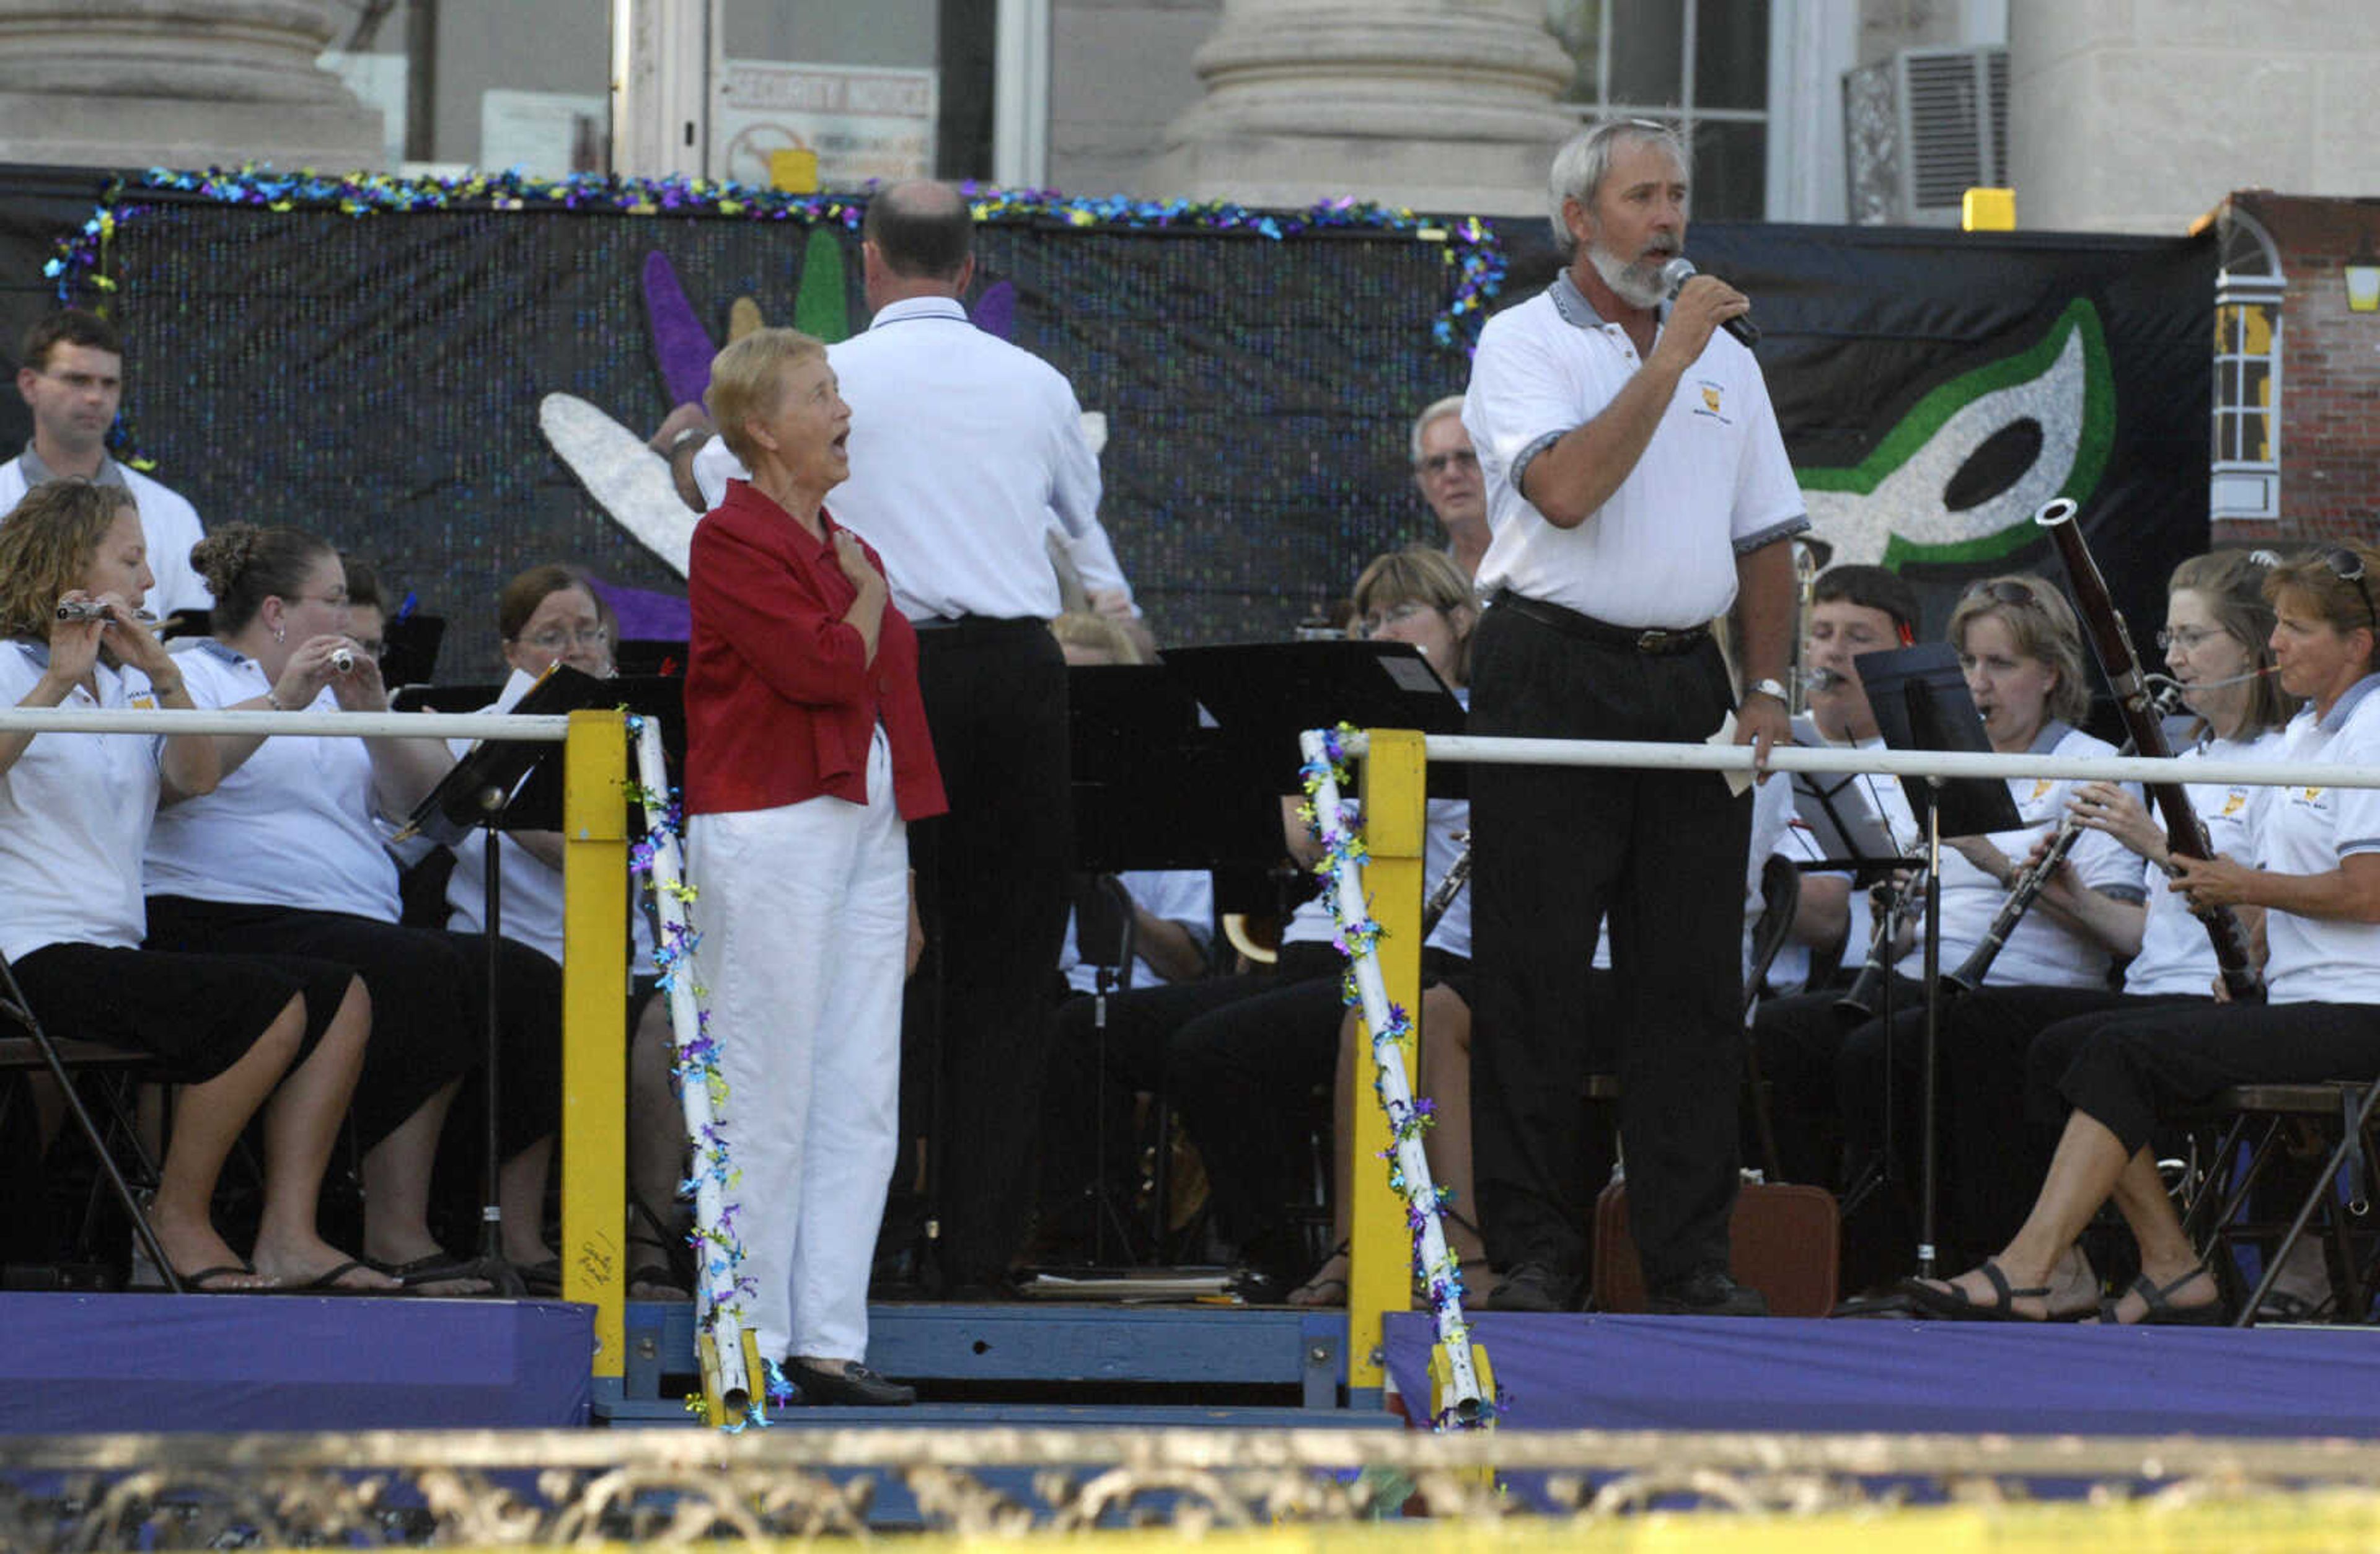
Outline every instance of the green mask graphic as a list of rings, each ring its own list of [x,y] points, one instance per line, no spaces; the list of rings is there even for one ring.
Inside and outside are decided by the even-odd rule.
[[[2109,358],[2098,313],[2089,301],[2078,298],[2066,308],[2037,344],[2015,355],[1970,370],[1929,391],[1855,467],[1797,469],[1815,534],[1835,545],[1834,561],[1900,567],[1910,562],[1986,564],[2036,542],[2038,532],[2029,520],[2041,504],[2060,494],[2085,504],[2105,469],[2114,433],[2115,399]],[[2037,440],[2037,449],[2027,463],[2022,454]]]

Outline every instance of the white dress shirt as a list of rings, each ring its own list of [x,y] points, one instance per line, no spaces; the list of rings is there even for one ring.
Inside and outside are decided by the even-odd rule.
[[[892,604],[913,621],[965,615],[1047,619],[1060,613],[1062,600],[1044,541],[1054,524],[1089,587],[1126,591],[1097,516],[1100,484],[1097,461],[1082,431],[1080,407],[1065,378],[1043,360],[976,327],[955,299],[921,297],[887,305],[864,334],[829,347],[828,357],[852,414],[848,479],[827,494],[834,519],[871,542],[884,561]],[[747,472],[716,436],[695,455],[693,471],[708,504],[717,507],[728,480]]]
[[[1804,507],[1757,363],[1743,346],[1718,330],[1682,377],[1661,422],[1635,466],[1600,508],[1569,530],[1554,527],[1520,492],[1526,466],[1560,437],[1601,414],[1643,366],[1625,329],[1599,318],[1565,273],[1543,294],[1491,317],[1483,328],[1463,410],[1463,421],[1480,459],[1492,537],[1476,578],[1483,598],[1503,588],[1621,626],[1674,629],[1695,627],[1730,610],[1737,589],[1736,557],[1808,527]]]
[[[157,805],[162,739],[148,735],[53,732],[37,733],[0,780],[0,952],[12,961],[53,943],[85,943],[109,948],[138,948],[146,936],[140,851]],[[144,675],[128,667],[120,674],[99,662],[93,669],[98,697],[77,685],[59,707],[64,711],[154,708],[157,701]],[[48,669],[48,645],[18,640],[0,644],[0,706],[17,707]]]
[[[212,609],[212,592],[190,561],[190,552],[204,535],[193,505],[164,485],[104,455],[94,483],[122,485],[131,492],[142,523],[148,564],[156,580],[142,606],[162,619],[179,611]],[[29,447],[27,454],[0,466],[0,516],[13,510],[30,488],[29,477],[51,478],[45,470],[26,467],[28,459],[33,457]]]

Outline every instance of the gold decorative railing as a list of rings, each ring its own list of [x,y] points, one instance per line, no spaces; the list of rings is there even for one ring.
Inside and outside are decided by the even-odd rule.
[[[1741,1517],[1866,1516],[1914,1500],[2016,1507],[2053,1481],[2085,1506],[2175,1509],[2248,1504],[2290,1491],[2333,1537],[2364,1547],[2380,1528],[2380,1445],[2358,1441],[1576,1432],[1439,1435],[1378,1430],[812,1429],[788,1426],[731,1437],[702,1430],[108,1436],[0,1439],[0,1548],[12,1551],[415,1544],[486,1547],[601,1542],[685,1542],[868,1535],[872,1507],[898,1487],[907,1525],[975,1538],[1166,1522],[1185,1533],[1247,1531],[1417,1512],[1451,1522],[1571,1526],[1572,1536],[1658,1506],[1713,1512],[1712,1534]]]

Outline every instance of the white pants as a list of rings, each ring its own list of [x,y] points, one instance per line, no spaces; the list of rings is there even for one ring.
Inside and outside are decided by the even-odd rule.
[[[690,816],[687,824],[688,875],[695,887],[698,971],[710,992],[710,1026],[728,1089],[721,1126],[738,1181],[726,1191],[756,1293],[746,1317],[764,1357],[865,1358],[867,1291],[888,1184],[896,1156],[900,1024],[907,927],[906,835],[893,801],[888,746],[880,727],[868,760],[869,806],[823,796],[769,810]]]

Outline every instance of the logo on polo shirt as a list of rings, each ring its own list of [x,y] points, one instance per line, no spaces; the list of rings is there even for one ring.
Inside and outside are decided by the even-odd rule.
[[[1699,395],[1700,406],[1692,412],[1696,416],[1718,419],[1721,424],[1731,425],[1732,421],[1722,410],[1723,388],[1721,384],[1710,380],[1696,380],[1695,384]]]
[[[2244,790],[2234,788],[2228,791],[2221,814],[2227,818],[2238,814],[2246,805],[2248,796]]]

